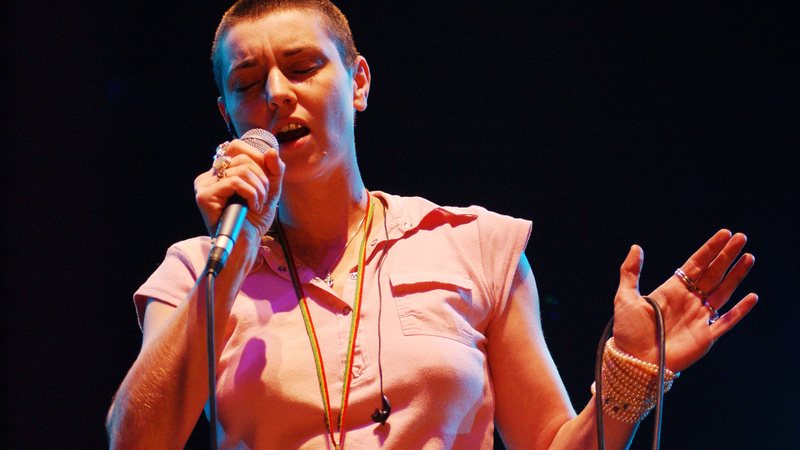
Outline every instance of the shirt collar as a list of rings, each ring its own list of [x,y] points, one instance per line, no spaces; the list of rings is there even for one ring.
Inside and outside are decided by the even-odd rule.
[[[462,208],[454,207],[443,207],[421,197],[406,197],[389,194],[381,191],[369,191],[373,196],[383,203],[385,211],[386,234],[380,231],[374,232],[367,243],[369,260],[375,250],[381,246],[377,245],[385,240],[394,241],[423,229],[432,229],[445,224],[455,226],[471,222],[476,219],[477,215]],[[289,276],[286,261],[279,243],[274,238],[268,238],[263,241],[259,249],[260,261],[253,270],[258,269],[262,263],[266,264],[279,276],[288,280]],[[303,273],[300,278],[307,278],[312,275]]]
[[[421,228],[432,229],[444,224],[448,223],[454,226],[472,221],[478,216],[470,212],[466,212],[463,208],[443,207],[420,197],[404,197],[393,195],[380,191],[370,191],[374,196],[383,202],[386,212],[385,218],[389,241],[398,239],[407,234],[415,232]]]

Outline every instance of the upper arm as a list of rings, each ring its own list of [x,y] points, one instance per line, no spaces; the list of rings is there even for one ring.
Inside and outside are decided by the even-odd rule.
[[[172,305],[153,298],[148,298],[146,303],[142,328],[143,333],[142,348],[149,344],[164,326],[169,318],[175,313],[176,307]]]
[[[567,394],[545,342],[541,326],[538,293],[531,267],[523,253],[517,267],[507,305],[490,330],[488,348],[488,359],[496,397],[496,419],[499,430],[508,448],[544,448],[549,445],[561,425],[575,415]]]

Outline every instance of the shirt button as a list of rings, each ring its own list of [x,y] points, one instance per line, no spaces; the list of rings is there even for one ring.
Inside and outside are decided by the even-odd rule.
[[[348,315],[352,312],[352,308],[348,306],[345,306],[342,311],[343,315]]]
[[[357,272],[353,272],[349,274],[349,278],[352,280],[356,280],[358,276]]]
[[[287,271],[287,267],[282,265],[281,265],[279,266],[278,267],[278,271],[283,273]]]

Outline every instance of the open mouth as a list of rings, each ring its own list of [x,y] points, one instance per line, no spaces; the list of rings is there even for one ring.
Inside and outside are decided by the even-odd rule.
[[[297,140],[309,134],[311,132],[308,128],[298,124],[293,123],[283,127],[277,132],[275,136],[280,144]]]

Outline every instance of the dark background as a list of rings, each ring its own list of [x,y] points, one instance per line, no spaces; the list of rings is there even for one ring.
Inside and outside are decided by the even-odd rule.
[[[685,372],[666,399],[662,446],[673,449],[800,449],[797,240],[798,60],[797,19],[786,5],[752,1],[750,6],[645,6],[633,2],[583,5],[576,2],[526,3],[438,2],[342,2],[361,52],[367,56],[374,76],[369,109],[357,118],[358,153],[368,188],[400,194],[420,194],[442,204],[480,204],[497,211],[534,220],[528,251],[542,294],[543,321],[548,342],[576,408],[589,398],[595,344],[610,314],[618,267],[631,243],[641,244],[647,253],[641,290],[655,288],[718,227],[747,232],[757,264],[736,298],[756,290],[763,301],[741,325],[717,343],[708,356]],[[213,148],[228,135],[217,113],[208,54],[213,31],[228,2],[43,2],[3,1],[3,206],[4,303],[2,317],[3,448],[106,448],[103,419],[113,393],[138,352],[140,337],[130,296],[161,260],[169,243],[205,232],[193,201],[193,176],[209,167]],[[643,425],[633,447],[649,449],[651,417]],[[204,418],[189,447],[205,445]]]

